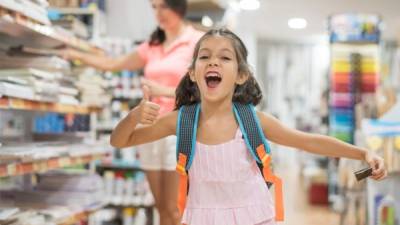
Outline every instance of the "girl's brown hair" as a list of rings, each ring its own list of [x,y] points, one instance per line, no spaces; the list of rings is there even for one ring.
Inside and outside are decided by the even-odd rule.
[[[243,85],[236,85],[232,101],[244,104],[253,104],[254,106],[258,104],[262,98],[262,92],[253,74],[247,61],[248,52],[244,44],[239,37],[229,30],[224,28],[219,29],[213,29],[204,34],[200,39],[196,45],[194,51],[192,63],[189,67],[189,71],[195,70],[195,63],[197,59],[201,43],[209,37],[218,36],[224,37],[230,40],[235,51],[238,64],[238,73],[241,75],[245,74],[249,77]],[[190,80],[189,72],[187,72],[180,82],[176,90],[175,110],[184,105],[189,105],[200,102],[200,94],[196,83]]]

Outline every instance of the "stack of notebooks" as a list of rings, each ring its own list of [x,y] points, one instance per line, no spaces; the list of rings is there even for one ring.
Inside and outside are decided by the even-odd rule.
[[[11,224],[15,225],[28,224],[37,224],[44,225],[57,223],[82,212],[98,209],[104,205],[102,198],[103,192],[103,185],[101,177],[95,174],[93,175],[77,172],[71,173],[56,171],[42,176],[40,175],[38,184],[34,187],[25,187],[21,190],[6,190],[0,191],[0,224]]]
[[[95,69],[87,68],[80,74],[79,79],[76,85],[77,85],[81,93],[81,100],[82,104],[90,106],[96,106],[101,107],[107,105],[111,100],[111,96],[106,93],[105,89],[108,85],[106,81],[101,77]]]
[[[21,54],[23,53],[18,54],[11,52],[4,51],[0,50],[0,68],[8,69],[19,68],[34,68],[47,71],[57,71],[66,72],[70,71],[71,67],[68,61],[56,56],[48,56],[54,53],[53,51],[49,50],[43,50],[35,54]],[[27,49],[23,48],[24,52]]]
[[[340,57],[333,55],[333,61],[331,71],[331,82],[330,80],[331,89],[329,101],[330,109],[330,135],[335,137],[343,141],[351,143],[353,142],[353,135],[355,127],[354,112],[356,83],[358,74],[351,70],[354,68],[356,58],[344,57]]]
[[[51,23],[48,17],[47,12],[47,8],[49,5],[47,0],[23,0],[25,1],[17,0],[4,0],[0,1],[0,6],[13,11],[20,13],[25,16],[42,24],[46,25],[50,25]]]
[[[75,157],[87,155],[99,154],[103,154],[111,151],[111,147],[104,147],[108,145],[106,145],[103,140],[95,143],[76,143],[56,142],[36,142],[20,144],[9,145],[5,145],[1,146],[0,157],[0,164],[7,164],[11,162],[29,162],[49,159],[50,158],[66,156]]]
[[[58,97],[59,87],[58,81],[62,76],[62,74],[57,72],[49,72],[36,69],[30,68],[28,69],[10,69],[0,70],[0,83],[3,88],[4,89],[0,90],[1,94],[8,96],[40,101],[47,102],[54,102],[58,101]],[[19,92],[15,92],[15,90],[20,90]]]
[[[45,102],[57,102],[63,104],[79,105],[78,97],[79,93],[77,88],[75,87],[73,78],[64,76],[59,72],[52,72],[31,68],[25,69],[6,69],[0,70],[0,93],[1,95]]]
[[[51,179],[52,181],[47,182],[54,186],[44,186],[39,183],[38,186],[30,190],[16,190],[0,191],[0,196],[1,204],[6,206],[13,205],[22,207],[27,205],[38,206],[41,208],[58,205],[65,206],[81,206],[84,208],[89,208],[95,205],[102,204],[103,190],[101,178],[94,175],[80,176],[79,179],[72,176],[55,176],[51,178],[44,178],[47,179]],[[94,180],[97,180],[97,186],[93,186]],[[85,186],[81,185],[85,184]]]
[[[59,91],[58,97],[59,101],[57,102],[64,104],[77,105],[80,103],[78,99],[79,97],[79,91],[76,85],[75,86],[76,81],[76,77],[70,76],[63,76],[59,81],[60,88]]]
[[[88,29],[85,24],[78,19],[74,17],[64,17],[64,18],[57,20],[53,20],[52,22],[54,26],[59,26],[74,33],[77,36],[81,38],[88,39],[89,37],[89,33]]]

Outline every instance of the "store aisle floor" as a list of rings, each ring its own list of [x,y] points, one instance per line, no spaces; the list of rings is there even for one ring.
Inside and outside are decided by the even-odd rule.
[[[310,205],[308,202],[306,189],[301,177],[298,162],[292,157],[292,160],[286,160],[277,169],[277,174],[283,179],[284,185],[285,211],[285,221],[281,223],[277,223],[279,225],[339,225],[339,214],[333,212],[326,206],[318,206]],[[292,154],[289,152],[289,155],[295,156],[295,153]],[[285,149],[285,151],[294,151]],[[286,157],[286,159],[291,158],[291,157]]]

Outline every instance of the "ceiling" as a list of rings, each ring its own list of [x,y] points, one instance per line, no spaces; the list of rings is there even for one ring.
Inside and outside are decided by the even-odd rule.
[[[257,36],[263,39],[275,40],[302,41],[313,41],[318,40],[327,41],[327,24],[326,20],[331,14],[352,12],[359,13],[376,13],[382,16],[383,24],[382,38],[386,40],[400,40],[400,0],[260,0],[261,4],[260,10],[252,11],[241,11],[237,18],[236,25],[238,29],[245,30],[249,32],[255,32]],[[290,29],[287,25],[288,19],[293,17],[302,17],[306,19],[308,23],[307,29],[302,30],[296,30]]]

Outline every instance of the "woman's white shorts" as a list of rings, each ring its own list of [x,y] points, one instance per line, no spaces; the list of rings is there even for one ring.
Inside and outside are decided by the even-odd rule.
[[[141,167],[145,170],[164,170],[171,171],[175,170],[176,166],[176,136],[168,136],[168,137],[149,143],[137,146],[137,148],[139,151],[139,159],[141,163]]]

